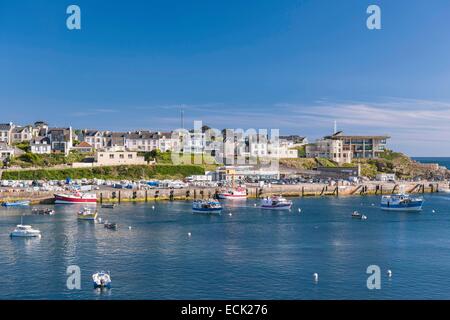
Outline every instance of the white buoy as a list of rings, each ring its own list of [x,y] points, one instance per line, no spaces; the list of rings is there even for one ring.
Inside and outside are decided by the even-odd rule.
[[[256,207],[257,205],[255,202],[254,206]]]
[[[318,282],[319,277],[318,273],[314,273],[313,276],[313,278],[314,282]]]
[[[299,208],[298,211],[299,212],[303,211]]]
[[[102,218],[100,216],[98,219],[99,224],[100,223],[102,222]]]
[[[435,213],[435,210],[433,208],[432,213]]]
[[[393,271],[389,270],[387,272],[388,277],[392,277],[392,272]]]
[[[375,206],[374,202],[373,204],[372,202],[371,206]]]
[[[230,211],[229,216],[232,216],[232,213]]]
[[[152,207],[153,211],[155,208],[154,204]]]
[[[191,237],[191,232],[188,232],[188,237]]]
[[[130,230],[133,228],[130,226],[127,228]]]

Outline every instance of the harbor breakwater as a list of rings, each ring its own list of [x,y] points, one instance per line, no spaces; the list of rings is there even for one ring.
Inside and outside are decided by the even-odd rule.
[[[401,192],[412,193],[428,193],[439,192],[439,188],[448,188],[450,183],[422,182],[405,182],[396,184],[390,183],[371,182],[363,184],[339,186],[332,186],[324,184],[309,183],[294,185],[274,185],[261,187],[256,185],[247,185],[248,198],[260,198],[276,194],[281,194],[287,197],[309,197],[332,196],[356,196],[389,194]],[[144,190],[128,189],[117,189],[109,188],[92,191],[97,194],[98,203],[143,202],[166,200],[172,201],[177,200],[188,200],[212,198],[220,192],[220,188],[206,187],[195,187],[191,187],[178,189],[158,188]],[[29,200],[34,204],[52,203],[54,200],[54,191],[30,191],[18,189],[3,189],[0,193],[0,201]]]

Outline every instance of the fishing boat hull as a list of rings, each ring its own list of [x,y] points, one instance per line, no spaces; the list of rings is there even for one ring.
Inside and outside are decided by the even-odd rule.
[[[10,237],[31,238],[40,238],[41,236],[41,234],[39,233],[25,233],[15,232],[13,231],[10,235]]]
[[[416,212],[421,211],[423,204],[424,200],[421,198],[414,198],[408,195],[402,194],[398,194],[400,195],[383,196],[381,201],[380,208],[385,211],[397,211]]]
[[[388,211],[394,211],[413,212],[418,212],[422,210],[422,203],[418,204],[406,206],[392,205],[389,206],[381,204],[381,210]]]
[[[290,210],[292,206],[292,203],[287,203],[285,204],[281,204],[272,206],[270,205],[261,205],[260,209],[271,210]]]
[[[191,209],[195,212],[219,212],[223,209],[221,208],[193,208]]]
[[[222,194],[218,194],[218,198],[221,199],[238,200],[243,200],[247,199],[247,195],[245,194],[238,194],[240,195],[225,193],[220,193]]]
[[[78,219],[81,220],[96,220],[97,216],[97,213],[93,213],[95,214],[78,214]]]
[[[78,195],[62,194],[54,194],[55,203],[58,204],[96,204],[97,200],[96,194],[89,194],[77,196]]]

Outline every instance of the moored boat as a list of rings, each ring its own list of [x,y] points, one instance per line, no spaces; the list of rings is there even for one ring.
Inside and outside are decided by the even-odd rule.
[[[413,197],[407,194],[396,194],[392,195],[386,195],[382,196],[381,203],[381,210],[398,211],[421,211],[424,200],[420,197]]]
[[[245,188],[241,187],[236,187],[238,188],[231,188],[219,193],[218,194],[218,198],[221,199],[240,200],[246,199],[247,197],[247,192]]]
[[[222,210],[222,207],[219,201],[213,200],[209,199],[211,200],[197,200],[193,201],[192,207],[193,211],[204,212],[217,212]]]
[[[117,230],[117,223],[113,223],[105,222],[104,225],[105,228],[113,230]]]
[[[28,238],[33,237],[41,237],[41,233],[38,229],[33,229],[32,226],[28,225],[23,225],[23,218],[21,218],[21,224],[17,225],[15,229],[11,232],[10,237],[24,237]]]
[[[102,203],[101,208],[108,208],[112,209],[115,208],[116,205],[114,204],[103,204]]]
[[[352,216],[352,218],[360,219],[362,220],[366,220],[367,218],[368,217],[362,214],[357,211],[354,211],[351,216]]]
[[[55,202],[55,203],[60,204],[72,204],[81,203],[85,204],[94,203],[94,205],[97,201],[97,195],[94,193],[82,193],[77,191],[77,192],[72,193],[58,194],[54,194]]]
[[[93,282],[94,288],[110,288],[111,286],[111,279],[110,274],[103,271],[101,271],[92,275]]]
[[[36,208],[32,209],[32,211],[33,214],[46,215],[52,215],[56,212],[52,209],[47,208],[43,209],[39,209]]]
[[[2,206],[8,207],[21,206],[28,206],[30,205],[30,201],[29,200],[26,200],[22,201],[18,201],[8,202],[4,202],[3,201]]]
[[[260,207],[261,209],[282,210],[287,210],[291,209],[292,205],[292,201],[286,199],[280,195],[276,195],[262,199]]]
[[[83,220],[95,220],[97,217],[97,211],[94,211],[94,213],[91,209],[87,208],[85,208],[79,212],[78,213],[78,219]]]
[[[450,188],[448,187],[439,187],[438,190],[438,192],[445,193],[450,193]]]

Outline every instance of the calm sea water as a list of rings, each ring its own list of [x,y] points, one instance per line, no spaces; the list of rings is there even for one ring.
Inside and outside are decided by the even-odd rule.
[[[448,169],[450,169],[450,157],[413,157],[412,159],[422,163],[437,163],[441,166],[443,166],[447,168]]]
[[[380,200],[376,196],[336,198],[332,197],[295,199],[292,212],[262,211],[254,207],[255,200],[227,206],[221,215],[192,214],[189,202],[124,204],[114,209],[99,209],[101,218],[119,223],[119,231],[106,230],[102,225],[76,219],[77,206],[58,205],[54,216],[31,216],[31,209],[0,209],[0,299],[389,299],[393,298],[404,299],[428,298],[449,299],[448,276],[450,268],[450,195],[425,195],[426,202],[423,213],[391,213],[380,211],[376,206]],[[15,224],[19,224],[21,214],[25,214],[24,222],[41,230],[43,238],[30,240],[8,237]],[[93,290],[90,275],[99,270],[111,271],[113,288],[103,292]],[[82,273],[82,289],[70,291],[66,287],[66,268],[70,265],[79,265]],[[368,290],[366,268],[374,263],[382,269],[381,290]],[[350,214],[355,209],[367,215],[367,221],[351,219]],[[315,284],[311,276],[319,272],[319,282]],[[393,277],[389,279],[385,273],[392,269]]]

